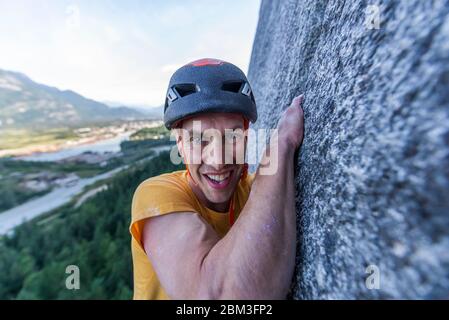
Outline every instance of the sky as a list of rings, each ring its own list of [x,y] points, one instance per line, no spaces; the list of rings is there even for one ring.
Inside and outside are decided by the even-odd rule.
[[[260,0],[182,0],[121,0],[72,1],[58,0],[0,0],[0,69],[22,72],[37,82],[56,87],[62,90],[70,89],[87,97],[104,102],[116,102],[134,106],[158,106],[163,104],[169,79],[177,68],[191,61],[206,57],[222,59],[234,63],[247,73],[258,19]]]

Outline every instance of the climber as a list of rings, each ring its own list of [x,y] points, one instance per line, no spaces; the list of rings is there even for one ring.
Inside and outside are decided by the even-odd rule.
[[[164,115],[165,126],[175,132],[177,148],[186,165],[186,169],[150,178],[140,183],[133,196],[131,225],[134,278],[134,299],[284,299],[288,292],[294,270],[296,247],[296,219],[294,197],[294,153],[303,141],[303,125],[302,96],[296,97],[280,117],[277,128],[277,139],[272,139],[271,144],[276,143],[279,161],[276,172],[268,175],[261,174],[261,166],[269,165],[270,159],[265,155],[255,174],[248,174],[246,163],[223,161],[224,147],[220,137],[214,135],[210,140],[194,139],[195,122],[201,124],[201,136],[208,128],[225,135],[225,130],[247,130],[250,122],[255,122],[257,118],[256,103],[249,83],[243,72],[233,64],[220,60],[207,58],[194,61],[179,68],[171,77],[165,102]],[[192,161],[196,145],[200,151],[199,162]],[[246,147],[247,139],[234,139],[232,143],[242,143]],[[190,134],[179,134],[179,129]]]

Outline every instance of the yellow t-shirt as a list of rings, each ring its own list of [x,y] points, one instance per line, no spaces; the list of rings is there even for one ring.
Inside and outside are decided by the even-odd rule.
[[[229,213],[221,213],[210,209],[201,204],[191,189],[187,181],[187,173],[186,169],[150,178],[142,182],[135,191],[132,202],[132,216],[130,230],[132,237],[132,241],[131,245],[132,249],[134,276],[134,299],[142,300],[157,299],[169,299],[161,285],[155,272],[143,248],[142,239],[142,235],[144,220],[148,218],[169,213],[184,212],[195,212],[201,215],[215,230],[222,238],[230,228]],[[234,194],[234,208],[235,218],[237,219],[249,196],[251,185],[254,179],[254,174],[248,174],[246,178],[240,181]]]

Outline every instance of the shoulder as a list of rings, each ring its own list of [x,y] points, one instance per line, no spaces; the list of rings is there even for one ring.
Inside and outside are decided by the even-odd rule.
[[[160,175],[145,180],[139,184],[135,191],[132,199],[131,212],[131,218],[130,231],[133,238],[139,246],[143,249],[142,242],[142,237],[145,221],[149,218],[160,216],[172,213],[188,212],[193,213],[197,212],[194,202],[189,192],[184,170]]]
[[[139,184],[134,193],[132,200],[132,216],[149,216],[167,212],[169,210],[174,210],[179,211],[187,208],[191,209],[192,202],[185,177],[185,170],[181,170],[149,178]]]
[[[176,171],[169,173],[162,174],[157,176],[151,177],[145,180],[139,184],[135,191],[134,195],[144,193],[149,190],[156,191],[156,189],[160,189],[164,190],[168,188],[182,189],[185,188],[186,184],[185,170],[179,170],[181,171]]]
[[[180,171],[175,171],[167,173],[162,174],[148,178],[139,184],[139,187],[154,183],[177,183],[185,181],[186,177],[186,170],[178,170]]]

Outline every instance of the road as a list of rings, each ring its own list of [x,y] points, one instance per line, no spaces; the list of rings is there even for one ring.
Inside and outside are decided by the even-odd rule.
[[[91,185],[97,181],[109,178],[121,171],[128,168],[128,164],[107,172],[90,178],[79,179],[73,186],[64,187],[60,187],[41,197],[29,201],[23,204],[0,213],[0,235],[6,234],[12,231],[17,226],[44,213],[59,207],[67,203],[75,196],[81,193],[85,187]],[[154,157],[162,151],[169,150],[171,146],[161,146],[152,148],[156,153],[156,154],[145,159],[139,160],[138,163],[148,160]]]

